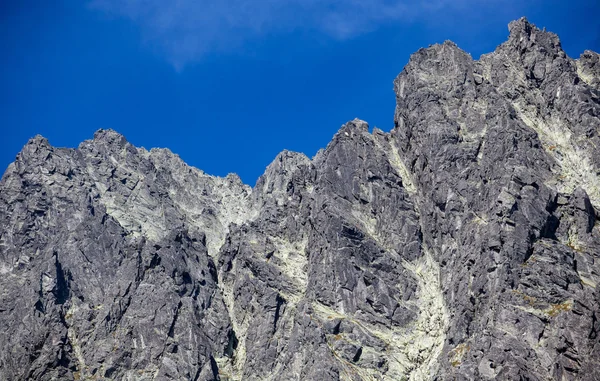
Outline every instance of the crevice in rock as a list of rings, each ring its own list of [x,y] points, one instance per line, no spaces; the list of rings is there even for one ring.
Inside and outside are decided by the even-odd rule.
[[[356,363],[360,360],[363,350],[363,349],[361,346],[356,352],[352,360],[352,362]]]
[[[53,292],[55,296],[57,304],[63,304],[69,299],[70,291],[69,287],[70,275],[64,271],[60,262],[59,263],[58,254],[55,251],[54,256],[55,260],[56,278],[56,283]]]
[[[238,346],[238,340],[234,329],[230,329],[228,333],[227,334],[227,342],[226,346],[224,350],[224,356],[231,358],[233,358],[236,350]]]
[[[180,300],[174,313],[173,319],[168,332],[168,337],[173,338],[174,336],[175,325],[176,325],[180,310],[182,306],[182,301]]]
[[[277,324],[279,320],[282,306],[286,303],[286,301],[282,296],[278,294],[276,298],[276,305],[273,323],[273,332],[276,332],[277,328]]]
[[[216,381],[220,380],[219,371],[219,369],[215,359],[213,356],[210,356],[210,365],[213,378],[214,379],[210,381]]]

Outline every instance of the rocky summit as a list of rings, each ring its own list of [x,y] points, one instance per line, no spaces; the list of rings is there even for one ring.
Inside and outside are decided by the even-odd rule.
[[[189,166],[168,150],[136,148],[113,130],[100,130],[76,149],[56,148],[40,135],[30,140],[3,175],[0,188],[0,380],[600,380],[600,55],[588,50],[575,60],[566,55],[557,36],[520,19],[509,24],[510,37],[494,51],[476,60],[449,41],[416,52],[394,82],[397,103],[394,126],[388,134],[357,119],[347,123],[313,159],[287,150],[278,155],[251,189],[234,174],[220,179]]]

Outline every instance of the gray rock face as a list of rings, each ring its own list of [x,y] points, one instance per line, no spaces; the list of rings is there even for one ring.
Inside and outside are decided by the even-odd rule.
[[[0,344],[0,380],[461,380],[466,379],[600,380],[600,222],[600,57],[588,50],[577,61],[566,56],[556,35],[540,30],[523,19],[511,23],[509,40],[476,62],[450,41],[417,51],[394,82],[397,99],[394,128],[388,134],[359,120],[349,121],[313,159],[284,150],[251,189],[234,176],[215,178],[185,164],[168,150],[136,148],[114,131],[101,131],[75,149],[54,148],[41,136],[30,140],[0,181]]]

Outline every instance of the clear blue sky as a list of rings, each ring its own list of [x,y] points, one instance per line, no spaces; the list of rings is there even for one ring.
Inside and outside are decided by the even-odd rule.
[[[426,2],[411,0],[213,0],[158,0],[30,1],[0,0],[0,173],[7,166],[30,137],[41,133],[55,146],[74,147],[101,128],[114,128],[136,146],[169,148],[189,163],[209,173],[222,176],[235,171],[251,186],[279,151],[286,149],[312,154],[325,145],[344,122],[359,117],[384,130],[392,129],[395,100],[391,83],[415,50],[449,38],[475,57],[491,51],[508,37],[507,22],[522,16],[558,34],[568,55],[576,58],[585,49],[600,50],[600,1],[518,1],[434,0]]]

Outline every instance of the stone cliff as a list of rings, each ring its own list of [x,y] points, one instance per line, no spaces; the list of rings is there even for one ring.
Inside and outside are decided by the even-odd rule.
[[[388,134],[357,119],[347,123],[313,159],[287,150],[278,155],[252,189],[233,174],[219,179],[189,166],[168,150],[136,148],[114,131],[102,130],[75,149],[54,148],[41,136],[30,139],[0,181],[0,380],[465,380],[469,379],[534,380],[600,380],[600,140],[600,56],[587,50],[576,61],[565,54],[557,36],[520,19],[509,24],[509,40],[476,61],[450,41],[417,51],[394,82],[397,101],[394,127]]]

